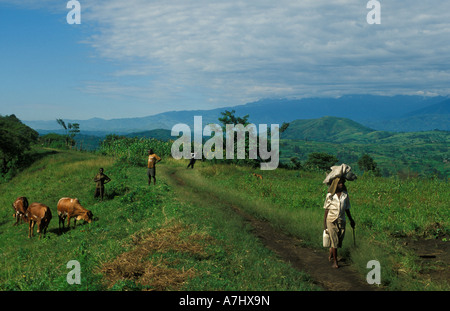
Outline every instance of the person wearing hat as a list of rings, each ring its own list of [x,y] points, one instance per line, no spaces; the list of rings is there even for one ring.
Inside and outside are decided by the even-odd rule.
[[[350,212],[350,201],[345,184],[346,178],[342,176],[340,177],[335,177],[332,181],[327,194],[324,204],[325,213],[324,216],[324,230],[327,230],[330,238],[331,245],[329,255],[329,261],[333,261],[333,267],[338,269],[337,249],[342,247],[342,243],[345,235],[346,219],[346,214],[350,221],[351,227],[354,228],[355,224]]]

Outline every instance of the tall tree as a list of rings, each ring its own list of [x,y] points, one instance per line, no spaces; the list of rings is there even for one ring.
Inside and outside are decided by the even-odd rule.
[[[67,123],[67,126],[63,119],[56,119],[57,123],[64,129],[65,133],[66,140],[66,144],[70,149],[74,143],[74,138],[80,131],[79,127],[79,123]]]
[[[305,167],[312,169],[317,169],[326,171],[327,170],[332,166],[338,162],[338,159],[333,155],[328,154],[323,152],[317,152],[309,154],[308,153],[308,158],[306,162],[305,163]]]
[[[244,131],[244,140],[244,145],[245,153],[244,151],[245,159],[238,159],[238,134],[236,130],[233,134],[234,148],[234,159],[227,159],[227,162],[255,166],[259,164],[259,159],[250,159],[250,149],[254,150],[257,148],[253,144],[257,144],[256,140],[252,145],[252,143],[250,140],[250,135],[257,138],[257,132],[253,133],[248,132],[248,135],[245,135],[245,129]],[[251,123],[248,120],[249,116],[248,114],[242,117],[236,116],[235,114],[235,110],[221,112],[222,117],[217,118],[222,125],[224,135],[228,135],[226,132],[226,126],[231,125],[235,126],[237,125],[241,125],[245,128]],[[227,150],[226,146],[224,146],[224,152]],[[225,139],[223,144],[226,144]],[[253,131],[250,128],[249,131]]]
[[[68,124],[69,136],[72,143],[74,143],[75,142],[74,137],[80,132],[79,125],[78,123],[70,123]],[[71,145],[72,147],[72,144]]]
[[[360,170],[365,171],[371,171],[376,175],[374,176],[379,176],[382,174],[377,166],[377,164],[371,156],[367,154],[363,154],[358,160],[358,166]]]
[[[63,128],[65,132],[66,141],[66,145],[67,147],[69,143],[68,140],[68,128],[65,123],[63,119],[56,119],[57,123]]]
[[[222,118],[221,116],[218,120],[222,123],[224,130],[227,124],[231,124],[235,125],[238,124],[242,124],[245,126],[249,124],[248,120],[249,116],[248,114],[243,117],[239,117],[235,116],[235,110],[230,111],[226,110],[225,112],[221,112]]]

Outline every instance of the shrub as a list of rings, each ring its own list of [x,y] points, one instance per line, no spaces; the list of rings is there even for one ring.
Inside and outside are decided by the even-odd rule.
[[[338,159],[333,155],[321,152],[316,152],[308,155],[308,159],[305,163],[305,168],[312,170],[325,170],[323,171],[329,170],[329,168],[338,162]]]

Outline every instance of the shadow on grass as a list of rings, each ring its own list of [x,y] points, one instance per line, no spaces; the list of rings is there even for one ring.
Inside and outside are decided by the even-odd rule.
[[[13,163],[7,170],[6,172],[0,173],[0,183],[7,182],[13,178],[19,173],[24,170],[30,167],[36,162],[48,156],[53,155],[60,153],[60,151],[52,149],[39,149],[35,148],[27,152]]]
[[[80,222],[79,220],[74,228],[73,222],[72,220],[70,226],[65,225],[63,228],[62,225],[59,229],[59,227],[48,229],[48,232],[50,232],[58,236],[62,235],[69,231],[81,229],[82,231],[82,228],[89,224],[89,223],[83,220],[80,220]],[[93,221],[98,221],[99,218],[98,217],[94,217]]]
[[[48,150],[41,149],[37,150],[33,150],[28,153],[26,153],[24,157],[18,161],[17,170],[22,170],[28,168],[34,163],[48,156],[53,155],[60,153],[60,151],[56,150]]]

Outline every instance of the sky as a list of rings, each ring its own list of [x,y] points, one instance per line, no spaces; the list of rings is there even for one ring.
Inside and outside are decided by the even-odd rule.
[[[79,0],[81,24],[69,24],[66,18],[72,7],[68,8],[66,0],[0,0],[0,115],[14,114],[22,120],[52,120],[57,118],[85,120],[96,117],[107,119],[146,116],[173,110],[209,109],[239,105],[268,98],[336,97],[351,94],[447,96],[450,92],[450,1],[437,0],[419,1],[380,0],[380,24],[369,24],[366,17],[373,7],[367,7],[368,0],[163,0]]]

